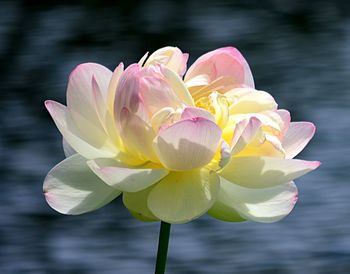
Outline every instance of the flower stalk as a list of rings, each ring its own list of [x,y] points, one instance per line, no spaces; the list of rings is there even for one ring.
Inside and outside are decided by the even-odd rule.
[[[163,274],[165,273],[167,258],[169,240],[170,234],[171,224],[162,221],[161,223],[159,236],[158,247],[157,257],[156,261],[155,274]]]

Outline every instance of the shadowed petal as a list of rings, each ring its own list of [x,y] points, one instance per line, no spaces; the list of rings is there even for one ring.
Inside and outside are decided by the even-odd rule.
[[[141,191],[131,193],[127,192],[123,192],[123,202],[125,206],[134,217],[142,221],[159,221],[159,220],[149,209],[147,205],[147,202],[150,191],[153,189],[153,186],[150,187]]]
[[[154,148],[157,155],[162,164],[169,169],[174,170],[189,170],[203,166],[210,162],[215,154],[221,139],[221,129],[213,122],[204,118],[198,117],[193,119],[183,120],[178,122],[160,131],[154,142]]]
[[[234,222],[246,219],[264,223],[272,223],[280,220],[289,214],[292,210],[297,201],[298,193],[296,186],[293,182],[288,182],[281,185],[269,188],[259,189],[244,188],[226,180],[221,177],[220,184],[220,190],[215,203],[208,214],[220,220]]]
[[[92,143],[91,140],[86,140],[84,136],[76,129],[75,125],[71,120],[70,116],[65,106],[59,103],[49,100],[45,101],[45,105],[50,114],[54,121],[57,127],[69,145],[76,151],[83,156],[89,159],[100,158],[111,158],[116,156],[116,152],[110,149],[110,147],[99,143]],[[92,132],[90,135],[94,134]]]
[[[163,221],[170,223],[186,223],[204,214],[213,204],[219,189],[220,184],[218,176],[214,173],[211,173],[207,170],[203,169],[184,172],[173,172],[164,178],[156,185],[152,189],[148,197],[148,207],[154,215]]]
[[[232,157],[230,161],[218,174],[227,180],[228,180],[244,187],[253,188],[265,188],[274,186],[288,182],[305,174],[317,168],[321,163],[317,161],[307,161],[292,159],[279,159],[281,158],[246,156],[248,157]]]
[[[135,168],[122,164],[110,159],[95,159],[97,160],[92,160],[87,163],[94,173],[99,177],[107,184],[113,187],[118,190],[122,191],[131,192],[136,192],[144,189],[152,185],[164,177],[169,173],[167,170],[158,168],[149,168],[145,167]]]
[[[53,168],[48,174],[45,179],[43,189],[45,197],[48,203],[52,208],[61,213],[75,215],[84,213],[95,210],[105,205],[110,202],[120,194],[120,191],[114,189],[106,184],[95,175],[86,164],[86,159],[77,154],[64,160]]]

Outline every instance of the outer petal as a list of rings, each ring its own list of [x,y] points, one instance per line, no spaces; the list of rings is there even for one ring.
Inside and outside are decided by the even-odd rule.
[[[211,82],[221,77],[230,77],[234,79],[236,85],[243,85],[254,88],[254,83],[251,71],[248,64],[244,58],[238,50],[232,47],[225,47],[207,53],[198,58],[193,65],[189,68],[187,73],[185,77],[185,82],[199,75],[207,75],[210,79]]]
[[[175,47],[164,47],[160,49],[159,49],[150,55],[148,59],[145,64],[145,68],[147,66],[158,64],[161,64],[166,66],[170,69],[177,73],[182,77],[186,70],[186,66],[188,58],[188,54],[184,54],[179,48]]]
[[[282,144],[282,145],[285,150],[286,154],[286,158],[290,158],[290,159],[294,157],[302,151],[306,145],[307,145],[314,135],[316,129],[313,123],[307,122],[292,122],[284,137]]]
[[[64,153],[66,157],[67,158],[77,153],[68,143],[63,137],[62,140],[62,144],[64,152]]]
[[[281,185],[269,188],[257,189],[244,188],[221,178],[220,185],[220,190],[215,203],[209,212],[209,215],[224,221],[240,221],[246,219],[264,223],[269,223],[279,221],[290,213],[294,207],[298,197],[298,192],[294,182],[288,182]]]
[[[134,217],[142,221],[159,221],[159,220],[149,209],[147,205],[147,202],[150,191],[154,188],[152,186],[148,188],[138,192],[128,193],[130,192],[124,192],[123,195],[123,202],[125,206]]]
[[[148,206],[153,214],[163,221],[171,223],[186,223],[204,214],[213,204],[219,189],[220,182],[218,177],[215,173],[211,173],[207,170],[204,169],[200,170],[195,170],[187,172],[172,172],[158,183],[151,191],[148,198]]]
[[[43,189],[46,200],[51,207],[61,213],[66,214],[71,214],[75,215],[85,213],[99,208],[110,202],[120,194],[120,192],[107,185],[96,176],[89,168],[86,163],[86,159],[77,154],[64,160],[53,168],[48,174],[45,179]]]
[[[96,112],[103,128],[108,135],[111,141],[120,151],[123,147],[116,125],[114,117],[114,112],[111,108],[114,104],[115,97],[108,99],[113,101],[112,103],[107,101],[107,98],[104,98],[104,96],[112,96],[110,90],[108,94],[103,94],[100,88],[94,75],[92,77],[92,85],[95,107]],[[121,75],[122,65],[119,65],[115,71],[109,86],[109,88],[113,88],[113,85],[116,85],[116,83],[112,83],[118,81],[117,77]]]
[[[169,173],[167,170],[159,168],[154,169],[145,167],[135,168],[121,164],[116,161],[109,159],[99,159],[95,160],[92,160],[87,163],[94,173],[100,178],[107,184],[113,187],[118,190],[122,191],[131,192],[135,192],[140,191],[152,185],[157,182],[164,177]]]
[[[75,69],[71,74],[69,79],[67,91],[67,107],[71,117],[77,127],[83,136],[87,136],[93,142],[97,142],[104,143],[108,138],[98,116],[96,109],[95,98],[92,85],[93,74],[100,91],[102,98],[106,98],[107,94],[108,85],[112,76],[112,72],[106,68],[98,64],[92,63],[86,63],[78,66]]]
[[[271,187],[288,182],[305,174],[317,168],[321,163],[317,161],[307,161],[292,159],[283,159],[268,157],[261,157],[250,156],[246,157],[232,157],[230,162],[218,173],[227,180],[235,183],[244,187],[253,188],[262,188]]]
[[[116,156],[116,152],[112,150],[107,146],[101,145],[99,142],[95,143],[91,142],[91,140],[85,140],[86,136],[83,136],[79,130],[75,126],[65,106],[56,102],[49,100],[45,102],[45,105],[53,119],[57,127],[69,145],[76,151],[83,156],[89,159],[100,158],[110,158]]]
[[[157,155],[162,164],[169,169],[174,170],[189,170],[201,167],[205,165],[211,161],[215,154],[221,139],[221,129],[213,122],[204,118],[198,117],[193,119],[183,120],[178,122],[159,132],[159,134],[154,141],[154,148]]]

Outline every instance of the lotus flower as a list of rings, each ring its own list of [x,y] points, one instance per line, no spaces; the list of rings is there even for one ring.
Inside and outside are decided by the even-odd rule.
[[[122,194],[123,203],[133,216],[144,221],[162,221],[170,223],[186,223],[206,213],[215,218],[226,221],[237,221],[252,220],[258,222],[275,222],[289,214],[297,201],[297,189],[292,180],[303,175],[319,166],[319,162],[292,159],[303,149],[314,135],[315,126],[308,122],[290,122],[290,112],[277,108],[276,102],[270,94],[255,89],[252,74],[246,61],[237,49],[230,47],[215,50],[203,55],[185,72],[188,55],[173,47],[165,47],[141,59],[139,63],[131,65],[124,70],[122,62],[113,72],[99,64],[87,63],[77,66],[69,77],[67,93],[67,106],[53,101],[44,102],[63,137],[63,146],[67,158],[53,168],[48,174],[44,183],[44,194],[49,205],[59,212],[66,214],[81,214],[100,208]]]

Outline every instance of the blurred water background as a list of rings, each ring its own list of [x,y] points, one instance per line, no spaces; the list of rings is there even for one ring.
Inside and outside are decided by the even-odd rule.
[[[185,225],[173,225],[172,230],[167,274],[211,274],[215,273],[266,274],[321,274],[350,273],[350,121],[350,10],[348,1],[208,1],[204,0],[84,1],[85,5],[69,1],[1,1],[0,3],[0,162],[1,189],[0,194],[0,273],[101,274],[144,274],[153,273],[159,224],[139,222],[131,217],[118,199],[108,206],[89,214],[75,217],[60,215],[49,208],[42,197],[42,182],[47,172],[64,157],[61,147],[61,136],[43,106],[44,99],[53,99],[64,103],[68,75],[77,64],[89,61],[101,63],[112,69],[122,60],[127,64],[137,62],[144,53],[166,45],[174,45],[191,54],[190,63],[205,52],[222,46],[235,45],[247,59],[253,72],[257,88],[268,91],[275,97],[281,108],[289,109],[294,120],[311,120],[319,127],[315,137],[299,158],[323,161],[321,168],[297,181],[300,191],[299,202],[290,216],[276,224],[226,223],[205,217]]]

